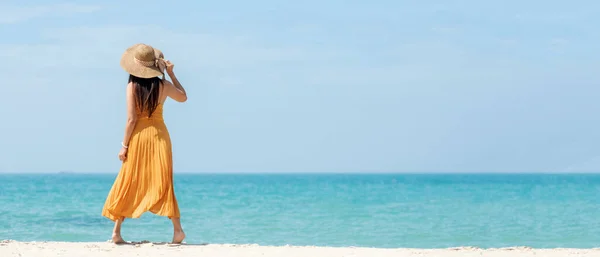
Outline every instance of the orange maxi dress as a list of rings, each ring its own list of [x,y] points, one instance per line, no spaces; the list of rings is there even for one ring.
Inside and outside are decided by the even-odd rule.
[[[127,157],[122,166],[108,195],[102,211],[102,215],[114,221],[121,217],[128,218],[138,218],[144,213],[149,211],[155,214],[171,218],[180,216],[179,208],[175,195],[173,183],[173,171],[172,152],[170,136],[163,119],[163,103],[159,103],[151,117],[138,111],[138,119],[130,139]]]

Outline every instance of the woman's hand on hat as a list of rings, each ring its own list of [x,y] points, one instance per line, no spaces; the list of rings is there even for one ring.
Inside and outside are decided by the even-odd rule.
[[[173,74],[174,64],[171,62],[167,60],[165,60],[166,68],[166,72],[169,74]]]

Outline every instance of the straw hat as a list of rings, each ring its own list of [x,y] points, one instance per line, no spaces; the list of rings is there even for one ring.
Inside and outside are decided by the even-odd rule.
[[[155,57],[155,58],[162,59],[164,59],[164,54],[159,49],[155,48],[154,47]]]
[[[158,49],[153,47],[155,54],[155,58],[160,59],[164,59],[164,55],[163,52]],[[134,45],[127,49],[130,49],[141,45],[145,45],[141,43],[139,43]]]
[[[164,60],[164,54],[159,49],[155,48],[154,47],[155,58],[159,59],[158,60],[158,65],[159,69],[161,72],[163,76],[163,80],[165,75],[164,73],[166,68],[166,63]]]
[[[142,78],[148,78],[157,77],[163,74],[164,67],[165,67],[163,58],[159,57],[163,55],[159,50],[145,44],[135,44],[126,50],[121,59],[120,64],[123,69],[130,74]]]

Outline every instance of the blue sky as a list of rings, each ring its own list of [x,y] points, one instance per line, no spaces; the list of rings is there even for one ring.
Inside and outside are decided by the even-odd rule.
[[[175,172],[600,172],[600,106],[598,32],[600,1],[580,1],[572,5],[564,1],[340,1],[176,1],[107,1],[52,1],[3,1],[0,6],[0,74],[2,78],[0,172],[118,172],[120,163],[117,157],[125,121],[125,88],[127,76],[118,65],[123,50],[134,43],[146,43],[161,49],[173,64],[190,97],[187,103],[167,102],[164,115],[174,143]]]

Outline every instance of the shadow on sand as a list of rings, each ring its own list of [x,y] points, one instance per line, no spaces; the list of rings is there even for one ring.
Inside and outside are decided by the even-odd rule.
[[[191,243],[185,243],[185,242],[178,244],[176,244],[168,242],[153,242],[145,240],[141,241],[133,241],[121,243],[116,244],[119,245],[128,245],[132,246],[151,245],[162,245],[174,247],[185,246],[206,246],[210,244],[206,243],[201,243],[197,244]]]

